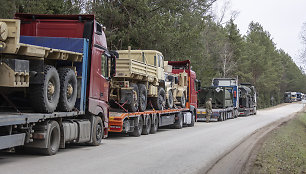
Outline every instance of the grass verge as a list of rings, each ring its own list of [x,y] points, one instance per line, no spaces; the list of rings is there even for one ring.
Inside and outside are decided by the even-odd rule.
[[[300,113],[297,117],[283,124],[278,128],[269,133],[261,148],[259,150],[253,165],[252,165],[250,173],[298,173],[306,173],[306,113]]]

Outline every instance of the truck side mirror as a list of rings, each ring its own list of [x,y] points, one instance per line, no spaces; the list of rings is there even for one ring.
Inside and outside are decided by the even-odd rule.
[[[201,89],[201,81],[199,80],[197,80],[197,91],[200,91]]]
[[[119,56],[118,52],[114,51],[109,51],[111,56],[109,57],[110,61],[110,78],[114,77],[116,73],[116,60]]]

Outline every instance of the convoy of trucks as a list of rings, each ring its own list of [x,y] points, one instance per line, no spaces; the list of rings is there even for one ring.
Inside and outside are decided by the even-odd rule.
[[[47,155],[53,155],[61,148],[65,148],[66,143],[85,143],[91,145],[99,145],[103,138],[107,137],[109,132],[125,133],[134,136],[153,134],[161,127],[168,126],[179,129],[185,125],[192,127],[196,121],[205,121],[205,103],[208,98],[212,98],[213,109],[212,120],[221,121],[241,115],[256,114],[256,92],[254,86],[247,84],[238,85],[238,78],[216,78],[212,80],[212,87],[201,87],[201,82],[196,79],[196,73],[191,70],[191,64],[190,60],[180,61],[165,61],[161,52],[154,50],[124,50],[112,51],[108,50],[103,26],[96,21],[93,15],[50,15],[16,14],[14,19],[0,19],[0,122],[0,150],[16,147],[31,149]]]
[[[285,92],[284,95],[284,102],[286,103],[290,103],[298,101],[303,101],[301,100],[305,99],[305,95],[303,93],[299,92]]]

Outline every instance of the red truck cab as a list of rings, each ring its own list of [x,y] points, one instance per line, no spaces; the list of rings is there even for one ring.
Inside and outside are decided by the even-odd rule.
[[[168,64],[172,66],[172,73],[177,74],[181,73],[185,71],[188,75],[188,82],[189,82],[188,86],[188,90],[186,106],[188,108],[195,114],[198,112],[196,112],[197,106],[197,97],[199,82],[196,78],[196,74],[191,68],[190,60],[186,60],[184,61],[168,61]]]

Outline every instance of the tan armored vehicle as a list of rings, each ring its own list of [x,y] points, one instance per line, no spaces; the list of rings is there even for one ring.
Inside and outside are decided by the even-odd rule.
[[[154,109],[162,110],[165,105],[166,97],[165,87],[164,60],[162,53],[154,50],[118,50],[119,57],[116,61],[116,72],[115,76],[112,80],[111,85],[111,89],[110,94],[111,100],[115,101],[123,105],[123,106],[127,106],[128,110],[134,112],[138,110],[142,111],[146,110],[148,99],[150,99]]]
[[[165,79],[166,99],[166,106],[169,108],[173,108],[175,104],[176,105],[179,105],[184,108],[185,106],[186,108],[186,95],[188,83],[188,74],[185,72],[184,72],[177,74],[173,74],[172,71],[172,66],[170,65],[168,65],[168,61],[166,61],[164,62],[165,72]]]

